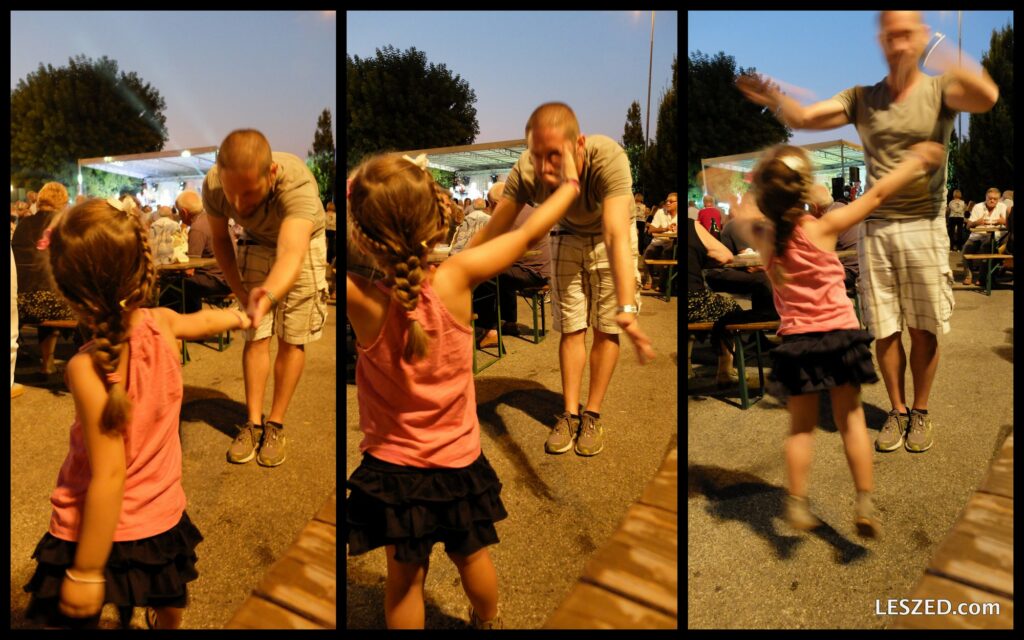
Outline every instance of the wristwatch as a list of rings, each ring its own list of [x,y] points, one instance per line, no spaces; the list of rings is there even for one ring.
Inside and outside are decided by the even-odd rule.
[[[626,305],[622,306],[617,306],[617,313],[632,313],[636,314],[639,312],[639,308],[635,305]]]

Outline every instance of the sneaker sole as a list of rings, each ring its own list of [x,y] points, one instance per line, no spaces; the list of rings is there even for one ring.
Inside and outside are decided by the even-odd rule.
[[[925,447],[920,449],[916,449],[910,448],[910,446],[905,447],[908,452],[914,453],[918,453],[925,452],[931,448],[933,444],[929,444],[929,445]]]
[[[875,445],[876,451],[885,452],[889,452],[894,451],[900,448],[904,445],[904,438],[901,437],[892,447],[886,448],[878,444],[877,440]]]
[[[249,462],[253,460],[257,455],[254,449],[249,455],[241,459],[233,459],[229,453],[227,458],[230,463],[237,464],[244,464]]]
[[[587,457],[596,455],[603,451],[603,444],[600,449],[590,452],[586,452],[582,450],[578,447],[574,448],[576,453],[581,456],[587,456]]]
[[[554,449],[550,447],[546,442],[545,446],[545,452],[552,454],[559,454],[564,453],[568,451],[573,448],[573,441],[570,441],[564,448],[560,449]]]
[[[269,467],[275,467],[281,465],[287,458],[283,458],[276,462],[272,463],[268,463],[261,459],[256,460],[260,466]]]

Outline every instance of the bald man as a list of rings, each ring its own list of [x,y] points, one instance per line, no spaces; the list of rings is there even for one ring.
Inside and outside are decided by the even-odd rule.
[[[246,331],[243,364],[248,420],[240,429],[228,452],[228,462],[243,464],[255,458],[260,465],[274,468],[285,461],[284,421],[287,409],[303,370],[306,345],[320,339],[327,319],[329,293],[326,278],[326,218],[315,178],[303,161],[290,153],[272,152],[268,141],[258,130],[246,129],[231,132],[220,145],[215,166],[206,175],[202,191],[203,206],[209,217],[215,256],[231,289],[252,319],[253,327]],[[276,335],[278,348],[274,369],[274,391],[270,414],[263,420],[264,397],[270,368],[269,340]],[[245,238],[238,238],[237,257],[228,231],[228,219],[234,220],[245,232]]]
[[[200,195],[196,191],[188,190],[182,192],[176,199],[175,210],[184,224],[189,227],[188,240],[188,254],[190,258],[215,258],[213,236],[208,216],[204,211]],[[186,313],[194,313],[202,308],[202,298],[210,296],[222,296],[232,292],[219,265],[202,269],[191,269],[186,272],[185,299]]]
[[[928,413],[929,396],[938,366],[938,333],[948,333],[954,301],[948,251],[949,244],[943,213],[947,173],[945,163],[930,176],[914,182],[877,209],[862,224],[859,252],[860,277],[857,284],[865,322],[876,339],[877,359],[892,407],[876,441],[876,449],[888,453],[904,446],[908,452],[926,452],[934,443],[933,423]],[[854,124],[864,145],[868,188],[897,167],[911,146],[926,140],[948,145],[957,110],[978,113],[990,111],[998,99],[1000,90],[981,66],[964,55],[960,63],[957,56],[937,47],[925,58],[930,32],[918,11],[881,11],[878,17],[878,40],[888,66],[888,75],[875,85],[851,87],[826,100],[805,106],[778,91],[777,85],[757,76],[744,76],[736,83],[750,101],[768,107],[783,123],[795,129],[824,130]],[[913,378],[914,401],[908,408],[904,386],[908,359],[901,341],[904,324],[909,330],[911,345],[909,363]],[[918,66],[925,64],[940,75],[925,75]]]
[[[579,456],[594,456],[603,450],[603,426],[599,423],[600,409],[618,359],[620,334],[625,333],[632,341],[641,364],[655,355],[638,321],[639,305],[638,239],[632,216],[632,179],[628,159],[621,146],[605,135],[582,135],[574,111],[565,103],[551,102],[538,106],[528,119],[525,129],[528,146],[508,175],[503,193],[489,224],[475,236],[469,245],[476,246],[510,229],[523,207],[530,203],[542,203],[560,186],[562,150],[570,142],[579,172],[580,194],[551,234],[553,328],[561,334],[559,348],[564,413],[559,414],[544,447],[548,454],[561,454],[573,448]],[[579,413],[584,368],[587,360],[585,337],[588,328],[592,328],[589,392],[583,413]]]

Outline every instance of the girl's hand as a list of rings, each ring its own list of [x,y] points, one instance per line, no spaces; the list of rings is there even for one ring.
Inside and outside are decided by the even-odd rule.
[[[944,145],[934,142],[922,142],[911,146],[909,151],[919,156],[923,164],[926,171],[931,172],[938,168],[946,156],[946,150]]]
[[[235,308],[231,308],[230,311],[239,318],[240,322],[239,328],[243,330],[249,329],[252,325],[252,322],[249,316],[244,312],[240,310]]]
[[[578,170],[576,166],[575,159],[576,146],[574,142],[568,140],[563,144],[562,153],[562,176],[563,182],[569,180],[578,180]]]
[[[777,107],[779,100],[778,89],[762,76],[755,74],[740,76],[736,82],[737,86],[740,91],[747,99],[756,104],[772,108],[773,109]]]
[[[97,615],[102,608],[105,592],[105,583],[81,583],[75,582],[65,577],[61,587],[59,610],[66,616],[74,618],[87,618]],[[96,575],[84,575],[78,571],[75,576],[81,578],[98,579],[103,577],[101,573]]]

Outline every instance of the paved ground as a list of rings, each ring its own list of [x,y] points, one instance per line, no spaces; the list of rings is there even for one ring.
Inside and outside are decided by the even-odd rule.
[[[538,345],[506,337],[507,357],[475,377],[483,450],[503,482],[502,497],[510,516],[496,525],[502,542],[490,548],[498,573],[501,609],[506,628],[539,628],[570,591],[590,555],[607,540],[677,440],[677,297],[670,302],[644,297],[640,320],[658,355],[653,362],[641,368],[627,338],[623,337],[619,361],[601,412],[605,436],[605,452],[588,459],[571,452],[557,456],[545,454],[543,444],[562,405],[558,358],[558,333],[553,333]],[[361,556],[347,558],[346,626],[350,629],[384,628],[383,594],[386,566],[383,548]],[[468,603],[455,568],[437,544],[432,555],[426,590],[426,628],[466,629]],[[347,385],[347,465],[351,471],[360,461],[356,387]],[[519,325],[532,321],[528,306],[520,300]]]
[[[197,548],[199,579],[190,584],[190,604],[183,621],[184,628],[222,628],[260,580],[266,570],[292,543],[302,528],[315,514],[336,486],[336,309],[331,307],[323,339],[308,346],[306,366],[286,418],[287,462],[276,468],[263,468],[254,462],[235,466],[226,462],[225,454],[234,434],[234,425],[245,420],[244,391],[241,366],[242,342],[237,339],[222,353],[198,344],[189,344],[192,361],[183,368],[185,390],[182,411],[183,480],[189,515],[206,538]],[[25,335],[15,379],[29,387],[24,395],[12,401],[11,440],[11,627],[27,627],[23,615],[29,599],[22,589],[36,567],[30,555],[49,524],[50,509],[48,498],[67,450],[68,431],[73,418],[73,401],[58,377],[45,386],[39,375],[38,348],[34,335]],[[107,606],[101,624],[112,625],[117,618],[115,608]],[[70,357],[70,343],[60,344],[58,358]],[[141,610],[136,610],[132,626],[145,628]],[[268,383],[266,411],[270,409],[272,382]]]
[[[804,537],[787,528],[781,518],[785,476],[783,445],[788,429],[788,412],[769,396],[745,412],[710,395],[715,359],[706,346],[694,351],[698,378],[688,385],[688,627],[692,629],[845,628],[878,629],[887,627],[894,618],[874,614],[877,601],[906,597],[986,472],[995,453],[1013,427],[1012,290],[996,290],[990,297],[956,286],[952,331],[940,339],[940,361],[929,408],[935,424],[935,446],[924,454],[911,454],[902,448],[892,453],[874,453],[875,499],[883,520],[883,540],[862,544],[853,529],[854,487],[826,396],[822,401],[821,425],[816,432],[814,459],[809,484],[812,509],[828,526]],[[863,399],[872,445],[890,407],[883,382],[864,387]],[[908,400],[912,398],[911,375],[907,372]]]

